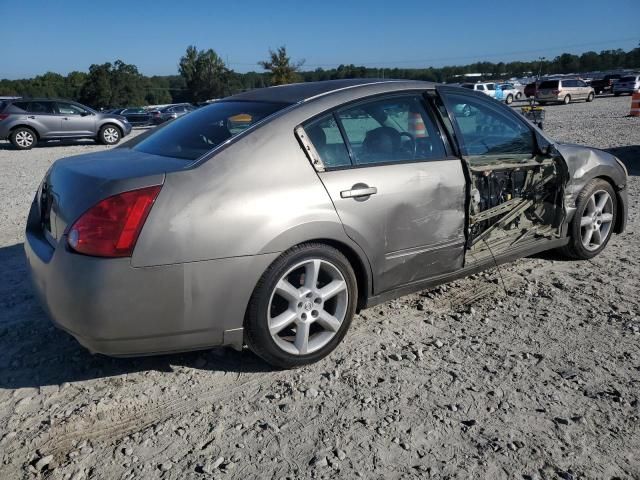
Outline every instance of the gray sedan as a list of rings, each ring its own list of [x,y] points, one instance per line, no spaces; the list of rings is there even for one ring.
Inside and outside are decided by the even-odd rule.
[[[25,248],[35,289],[54,322],[92,351],[117,356],[145,355],[229,345],[239,349],[246,345],[273,366],[293,367],[314,362],[329,354],[345,336],[356,311],[536,252],[559,248],[566,256],[586,260],[602,252],[613,234],[624,231],[627,213],[627,172],[619,160],[606,152],[586,147],[556,143],[513,110],[481,93],[424,82],[381,80],[344,80],[292,85],[256,90],[230,97],[139,136],[117,149],[59,160],[49,169],[36,195],[27,221]]]

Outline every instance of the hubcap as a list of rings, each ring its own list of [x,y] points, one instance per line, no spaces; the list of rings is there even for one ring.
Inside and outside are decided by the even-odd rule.
[[[312,259],[301,262],[287,271],[276,284],[270,299],[267,318],[270,333],[277,346],[289,354],[302,355],[313,353],[323,347],[336,335],[346,316],[348,301],[347,285],[343,275],[334,265],[325,260]]]
[[[117,130],[114,128],[110,127],[104,130],[104,139],[109,143],[113,143],[117,141],[119,135]]]
[[[15,139],[17,144],[22,147],[28,147],[32,145],[34,141],[33,135],[29,132],[25,131],[21,131],[16,134]]]
[[[581,233],[582,243],[585,249],[592,251],[596,250],[605,243],[609,236],[611,229],[613,218],[613,203],[611,197],[608,192],[602,190],[594,193],[589,199],[581,218]]]

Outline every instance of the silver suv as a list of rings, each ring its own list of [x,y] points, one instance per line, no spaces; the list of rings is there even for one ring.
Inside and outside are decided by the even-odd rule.
[[[132,127],[124,116],[99,113],[90,108],[75,102],[66,100],[40,99],[15,99],[11,100],[0,101],[0,139],[8,139],[16,149],[22,150],[31,149],[40,141],[68,138],[91,138],[106,145],[113,145],[118,143],[120,139],[130,133]]]

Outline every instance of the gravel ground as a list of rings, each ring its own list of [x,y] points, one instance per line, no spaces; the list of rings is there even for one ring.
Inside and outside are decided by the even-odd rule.
[[[342,345],[329,359],[296,371],[272,371],[250,353],[224,349],[144,359],[114,359],[90,355],[71,338],[53,327],[37,304],[26,279],[21,233],[32,196],[48,166],[59,157],[102,149],[90,143],[37,148],[29,152],[17,152],[0,143],[0,275],[0,479],[45,477],[50,479],[351,478],[640,479],[640,279],[639,218],[640,188],[640,118],[627,117],[630,97],[603,97],[590,104],[547,107],[546,131],[555,139],[611,149],[629,165],[631,210],[627,232],[613,238],[605,252],[590,262],[565,261],[551,253],[523,259],[500,269],[506,292],[496,269],[361,312]]]

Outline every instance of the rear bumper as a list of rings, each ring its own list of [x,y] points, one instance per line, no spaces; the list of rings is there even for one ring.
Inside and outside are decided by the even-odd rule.
[[[258,278],[275,258],[275,254],[139,268],[131,266],[129,258],[105,259],[80,255],[67,250],[64,238],[55,249],[36,231],[28,229],[24,243],[29,272],[37,295],[55,325],[71,334],[85,347],[93,352],[114,356],[135,356],[194,350],[220,345],[241,346],[244,313]]]

